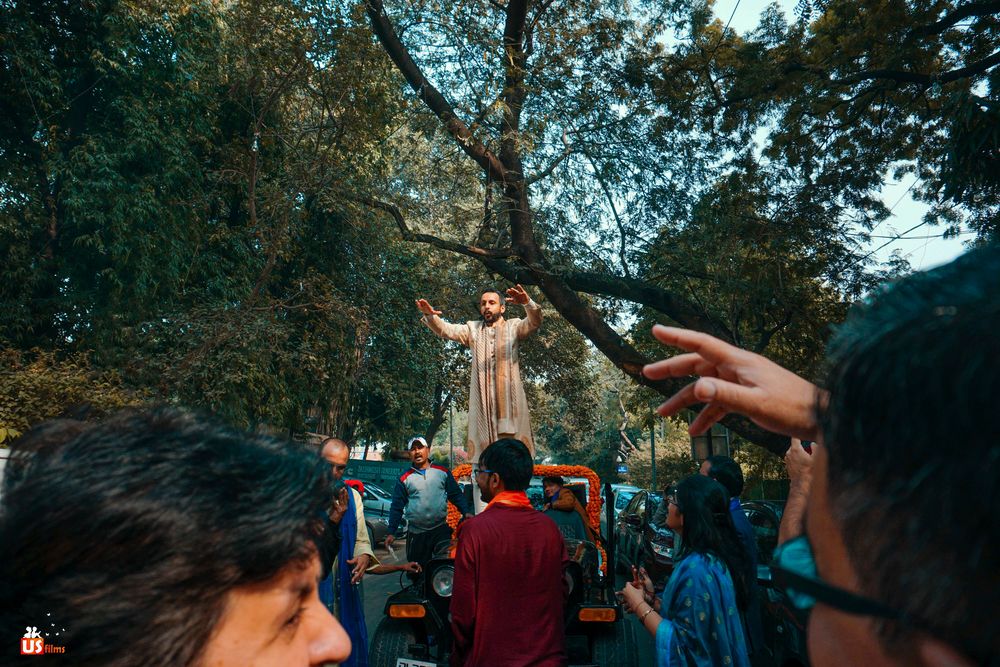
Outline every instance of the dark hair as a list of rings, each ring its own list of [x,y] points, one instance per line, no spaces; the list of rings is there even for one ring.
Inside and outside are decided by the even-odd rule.
[[[506,490],[519,491],[527,489],[533,473],[533,462],[528,448],[519,440],[511,438],[505,438],[496,441],[486,448],[480,458],[480,464],[498,475],[503,482]]]
[[[13,452],[29,452],[30,461],[16,480],[6,480],[0,532],[0,627],[15,628],[54,623],[70,664],[98,664],[113,667],[187,665],[197,662],[223,613],[229,592],[236,587],[269,581],[289,567],[307,563],[316,552],[320,511],[329,505],[326,467],[308,450],[258,434],[242,432],[175,408],[120,412],[102,422],[81,428],[78,422],[40,425],[13,443]]]
[[[487,293],[494,293],[498,295],[500,305],[505,305],[506,301],[506,294],[502,291],[493,287],[487,287],[481,290],[480,295]],[[477,302],[477,307],[478,309],[479,302]]]
[[[744,486],[744,479],[742,471],[740,467],[732,458],[721,455],[714,455],[706,459],[710,465],[708,477],[716,480],[726,488],[730,497],[739,497],[742,493]]]
[[[819,411],[828,457],[828,499],[864,593],[919,620],[923,629],[957,645],[994,655],[1000,654],[1000,604],[996,595],[997,565],[1000,560],[1000,525],[995,515],[1000,499],[1000,443],[988,420],[1000,405],[1000,246],[973,251],[943,267],[904,278],[854,311],[829,344],[828,404]],[[881,636],[889,649],[907,644],[907,629],[885,623]]]
[[[541,481],[543,486],[547,484],[552,484],[560,486],[564,486],[565,484],[564,479],[560,476],[544,476]]]
[[[681,556],[694,552],[715,556],[725,564],[733,581],[738,605],[742,610],[746,608],[750,583],[746,580],[747,572],[746,556],[733,522],[729,509],[729,497],[725,488],[713,479],[696,473],[684,479],[676,487],[675,502],[683,517]]]

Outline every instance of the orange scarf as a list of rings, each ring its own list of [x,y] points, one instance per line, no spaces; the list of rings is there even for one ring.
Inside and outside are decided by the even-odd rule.
[[[490,501],[485,509],[488,509],[495,505],[502,505],[526,509],[534,509],[529,499],[524,491],[504,491],[499,493]]]

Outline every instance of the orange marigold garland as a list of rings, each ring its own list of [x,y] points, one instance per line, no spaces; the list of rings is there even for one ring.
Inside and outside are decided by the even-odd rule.
[[[535,465],[533,475],[539,477],[550,476],[573,477],[582,477],[587,479],[589,487],[586,511],[590,525],[596,534],[600,534],[600,516],[603,502],[600,493],[600,480],[597,474],[586,466],[568,465]],[[453,528],[454,534],[457,538],[456,528],[462,516],[453,504],[448,503],[448,524]],[[465,477],[471,477],[472,469],[472,464],[460,464],[453,469],[452,473],[456,480]],[[602,544],[596,544],[601,554],[601,570],[606,573],[607,556]]]

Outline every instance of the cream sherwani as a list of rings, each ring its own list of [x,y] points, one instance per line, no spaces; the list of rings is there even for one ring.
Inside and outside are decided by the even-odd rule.
[[[519,343],[540,326],[542,320],[541,307],[532,300],[525,304],[526,318],[500,319],[491,326],[486,326],[482,320],[469,321],[464,324],[451,324],[435,315],[423,317],[423,321],[437,336],[458,342],[472,350],[468,430],[466,448],[473,463],[478,462],[480,454],[490,444],[500,438],[512,437],[524,442],[534,457],[534,449],[528,407],[519,370]]]

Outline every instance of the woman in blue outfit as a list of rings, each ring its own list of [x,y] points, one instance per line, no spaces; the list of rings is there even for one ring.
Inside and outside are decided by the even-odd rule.
[[[694,475],[681,481],[673,495],[668,498],[667,526],[681,535],[682,552],[666,587],[658,600],[652,596],[639,578],[627,584],[622,592],[624,602],[656,640],[657,667],[711,667],[731,665],[738,667],[750,667],[739,610],[745,604],[747,585],[741,574],[743,553],[729,511],[727,492],[719,483],[705,476]]]

